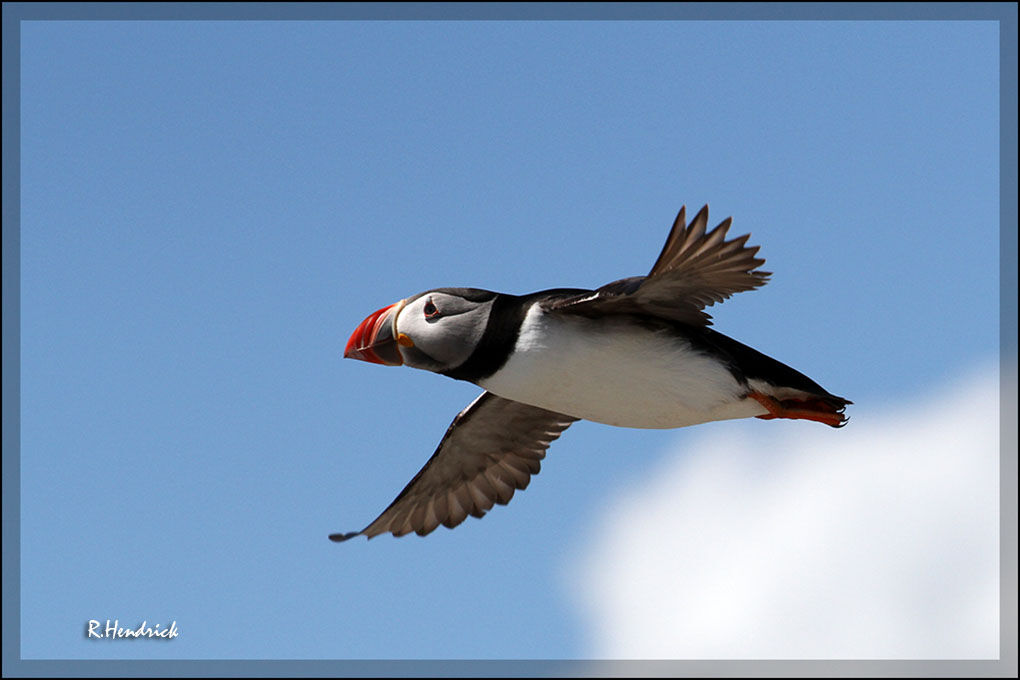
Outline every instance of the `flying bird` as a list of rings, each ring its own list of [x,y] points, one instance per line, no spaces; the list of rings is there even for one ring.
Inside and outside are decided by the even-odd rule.
[[[755,256],[759,248],[746,246],[750,234],[726,241],[730,217],[708,232],[708,205],[687,225],[682,207],[660,254],[648,275],[619,279],[594,290],[558,288],[518,296],[471,288],[438,288],[414,295],[372,313],[354,330],[343,356],[389,366],[406,365],[477,384],[485,391],[455,417],[431,458],[382,514],[361,531],[329,535],[330,540],[343,541],[358,536],[428,534],[441,525],[454,528],[468,516],[482,517],[495,503],[508,504],[517,489],[526,488],[551,442],[576,420],[584,419],[615,426],[637,428],[675,428],[713,421],[748,417],[802,419],[842,428],[848,399],[833,395],[800,372],[710,328],[711,318],[703,308],[765,284],[771,273],[756,269],[765,262]]]

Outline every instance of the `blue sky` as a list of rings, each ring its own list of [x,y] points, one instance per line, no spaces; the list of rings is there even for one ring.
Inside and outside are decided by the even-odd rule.
[[[993,22],[28,22],[22,26],[21,160],[22,655],[27,658],[581,658],[602,655],[603,612],[576,603],[597,517],[669,461],[681,461],[702,438],[736,427],[748,441],[821,428],[813,423],[716,423],[682,431],[639,431],[579,422],[554,444],[539,476],[505,508],[426,537],[330,543],[328,533],[359,529],[379,514],[428,458],[454,416],[480,389],[425,372],[341,360],[347,338],[367,313],[436,286],[472,286],[515,293],[560,286],[588,287],[648,271],[679,207],[710,204],[713,223],[732,215],[735,235],[752,231],[773,281],[712,309],[717,329],[805,372],[831,391],[856,401],[846,430],[810,432],[824,446],[874,418],[952,389],[998,357],[998,28]],[[171,642],[95,643],[82,635],[86,620],[108,618],[130,624],[176,621],[182,635]],[[924,411],[909,412],[888,428],[923,426]],[[648,525],[669,532],[669,517],[647,516]],[[766,607],[755,625],[773,625]],[[842,489],[837,474],[818,478]],[[824,543],[804,548],[824,558]]]

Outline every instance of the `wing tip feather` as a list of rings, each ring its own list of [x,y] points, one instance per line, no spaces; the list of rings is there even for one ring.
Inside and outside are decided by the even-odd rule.
[[[328,536],[329,540],[338,543],[344,542],[350,539],[354,538],[358,536],[363,535],[363,531],[352,531],[354,532],[338,533],[333,533]]]

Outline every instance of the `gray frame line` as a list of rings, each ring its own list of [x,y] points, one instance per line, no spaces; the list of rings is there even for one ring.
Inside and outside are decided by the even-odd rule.
[[[3,675],[28,677],[221,676],[308,677],[471,676],[665,676],[834,677],[855,676],[970,677],[1016,677],[1017,671],[1017,219],[1017,5],[1013,3],[393,3],[21,3],[3,3],[3,270],[3,477]],[[20,656],[20,73],[21,22],[58,20],[705,20],[996,20],[1000,33],[1000,659],[985,661],[878,660],[874,661],[721,661],[449,660],[150,660],[23,660]]]

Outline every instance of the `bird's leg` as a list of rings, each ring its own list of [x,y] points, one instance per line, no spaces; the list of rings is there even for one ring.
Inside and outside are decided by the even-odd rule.
[[[805,419],[826,424],[835,427],[840,427],[845,424],[846,420],[842,414],[818,399],[802,400],[786,400],[781,402],[773,397],[752,390],[747,396],[759,402],[769,413],[765,415],[755,416],[761,419],[783,418],[788,419]]]

